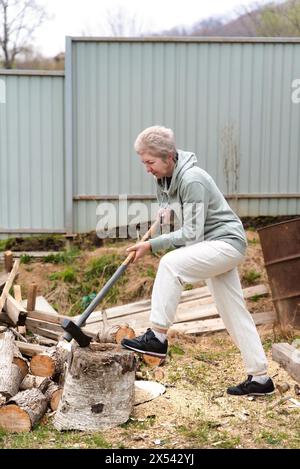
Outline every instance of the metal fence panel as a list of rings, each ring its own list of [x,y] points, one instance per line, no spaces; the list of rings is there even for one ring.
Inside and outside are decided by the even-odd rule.
[[[64,83],[64,77],[62,73],[22,72],[16,71],[12,72],[0,70],[0,81],[5,86],[5,99],[0,105],[0,233],[64,232]]]

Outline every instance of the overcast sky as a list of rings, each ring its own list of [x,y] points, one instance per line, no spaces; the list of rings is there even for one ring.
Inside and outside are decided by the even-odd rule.
[[[39,3],[44,4],[48,13],[52,17],[36,34],[35,47],[43,54],[53,56],[65,49],[65,36],[79,36],[83,35],[96,36],[103,36],[111,33],[107,19],[113,17],[120,8],[124,11],[123,17],[128,19],[134,17],[134,26],[143,32],[158,31],[170,28],[177,25],[188,25],[211,16],[231,15],[241,6],[267,3],[267,0],[180,0],[72,0],[40,0]]]

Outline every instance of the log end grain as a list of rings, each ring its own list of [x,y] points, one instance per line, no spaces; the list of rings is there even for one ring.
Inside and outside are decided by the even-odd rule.
[[[27,363],[23,358],[15,357],[13,359],[13,363],[18,366],[21,372],[22,376],[22,381],[28,373],[29,371],[29,367]]]
[[[50,357],[46,355],[37,355],[32,358],[30,365],[31,371],[33,375],[44,377],[52,377],[55,373],[55,368],[56,368],[54,360]]]
[[[12,404],[13,405],[8,405],[0,408],[0,428],[8,432],[18,433],[23,432],[27,432],[31,430],[31,423],[30,418],[26,411],[25,411],[16,405]]]
[[[59,403],[60,402],[63,391],[63,389],[58,389],[58,390],[54,392],[51,398],[50,402],[50,406],[52,411],[56,411],[58,407]]]
[[[136,335],[134,330],[130,327],[126,325],[127,326],[123,325],[125,326],[121,326],[117,331],[115,335],[115,340],[116,344],[120,344],[123,339],[126,338],[131,339],[135,338]]]

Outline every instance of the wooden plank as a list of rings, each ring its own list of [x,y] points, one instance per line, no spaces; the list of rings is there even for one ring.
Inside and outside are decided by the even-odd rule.
[[[20,314],[21,315],[26,315],[26,311],[21,304],[16,301],[11,295],[8,295],[6,299],[5,305],[4,308],[8,316],[14,325],[18,323]]]
[[[32,257],[37,259],[40,258],[49,257],[47,256],[54,255],[65,254],[65,252],[63,251],[48,251],[50,252],[44,251],[12,251],[14,258],[19,258],[23,256],[27,256]],[[4,254],[0,254],[0,260],[4,258]]]
[[[272,345],[272,359],[281,365],[289,374],[289,375],[299,383],[300,383],[300,350],[291,345],[287,343],[278,343]]]
[[[35,311],[44,312],[48,314],[50,314],[56,317],[58,315],[57,311],[53,308],[43,296],[37,296],[36,298]],[[27,300],[23,300],[22,303],[25,308],[27,307]]]
[[[51,331],[47,329],[42,328],[32,325],[31,325],[27,327],[28,330],[43,337],[45,337],[58,341],[63,331],[60,332],[56,331]]]
[[[207,319],[217,317],[219,316],[216,306],[211,296],[206,298],[197,299],[179,304],[176,312],[175,323],[193,321],[199,319]],[[150,309],[143,312],[138,312],[134,314],[123,316],[119,316],[112,318],[108,316],[109,324],[112,325],[126,323],[135,330],[137,328],[143,328],[151,327],[151,324],[149,320],[150,313]],[[243,290],[245,300],[246,299],[258,294],[263,294],[267,293],[267,289],[264,285],[260,285],[259,288],[249,287]],[[101,320],[102,316],[100,314],[98,322],[88,323],[86,326],[89,331],[95,331],[100,329],[102,322]]]
[[[7,272],[1,272],[0,275],[0,288],[2,288],[4,286],[8,279],[9,275]]]
[[[0,323],[4,323],[10,325],[14,325],[10,319],[5,311],[3,310],[4,311],[0,312]]]
[[[140,313],[144,313],[143,317],[144,317],[146,321],[151,309],[151,300],[144,300],[144,301],[132,303],[111,308],[106,309],[106,314],[111,324],[120,323],[120,320],[114,321],[115,318],[121,318],[121,322],[125,322],[129,323],[133,318],[141,320],[142,316]],[[191,311],[192,303],[199,306],[209,304],[213,304],[213,299],[209,293],[207,287],[203,287],[198,289],[183,292],[184,296],[180,301],[177,311],[177,315],[180,315],[185,309],[184,303],[188,303],[187,309]],[[243,290],[244,298],[246,299],[258,295],[264,295],[268,293],[268,288],[262,284],[252,287],[248,287]],[[102,315],[101,311],[96,311],[91,314],[85,325],[89,325],[93,323],[97,323],[102,321]],[[79,315],[73,318],[75,320],[81,316]],[[193,319],[197,317],[197,316],[190,318]]]
[[[26,309],[29,311],[34,311],[35,309],[37,288],[37,284],[36,283],[32,283],[29,288],[28,291],[27,305]]]
[[[52,331],[56,331],[60,333],[60,334],[64,332],[60,324],[61,323],[50,323],[50,322],[32,318],[27,316],[25,323],[26,327],[30,330],[33,327],[46,329]]]
[[[169,330],[175,330],[183,333],[190,334],[195,334],[200,335],[205,333],[209,333],[226,330],[225,326],[221,318],[216,318],[210,319],[193,321],[185,323],[175,323]],[[264,312],[262,313],[256,313],[252,315],[253,318],[256,325],[271,323],[276,319],[275,313],[271,312]],[[138,329],[135,331],[137,335],[141,334],[145,331],[144,327],[143,329]]]
[[[120,317],[125,315],[129,315],[148,310],[151,308],[151,300],[149,299],[139,301],[106,309],[106,313],[111,317]],[[201,287],[196,289],[184,291],[182,294],[181,302],[187,301],[198,298],[202,298],[210,296],[209,291],[207,287]],[[99,315],[101,319],[101,311],[95,311],[88,317],[87,324],[99,321]],[[74,316],[74,320],[78,319],[81,315],[76,315],[78,316]]]
[[[1,312],[5,303],[7,296],[15,278],[17,274],[20,263],[20,260],[16,260],[10,273],[6,282],[0,298],[0,312]]]
[[[62,336],[64,332],[63,328],[55,330],[50,330],[45,327],[40,327],[36,324],[31,324],[26,328],[32,332],[37,334],[43,337],[45,337],[58,341]],[[85,329],[86,328],[82,328],[82,331],[88,335],[94,338],[96,338],[98,333],[98,331],[93,332]]]
[[[67,316],[60,315],[55,312],[55,314],[38,310],[34,310],[36,311],[31,311],[27,313],[27,318],[30,318],[44,321],[50,323],[56,324],[60,324],[62,320],[66,318],[69,319],[74,319]]]
[[[33,356],[44,352],[48,350],[49,350],[49,348],[38,344],[34,344],[26,343],[19,341],[15,341],[15,343],[18,347],[21,353],[27,356]]]
[[[14,291],[14,296],[15,300],[19,303],[22,303],[22,301],[21,286],[19,285],[14,285],[13,289]]]

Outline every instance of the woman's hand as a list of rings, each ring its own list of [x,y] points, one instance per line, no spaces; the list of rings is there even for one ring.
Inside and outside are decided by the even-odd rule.
[[[149,241],[144,241],[146,242],[140,242],[126,249],[126,253],[135,252],[135,257],[133,261],[134,264],[138,259],[140,259],[141,258],[149,252],[151,251],[151,245]]]

